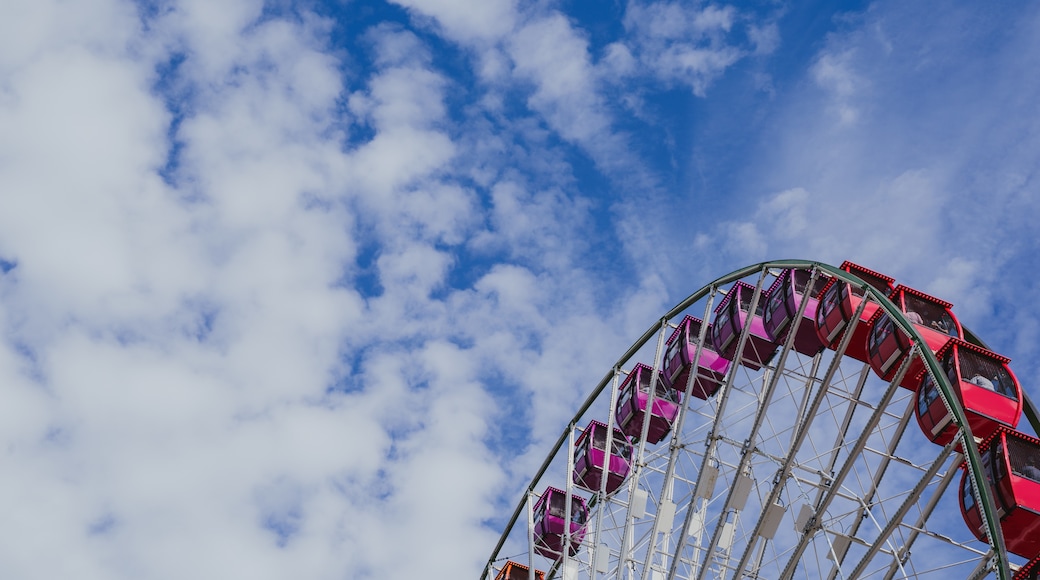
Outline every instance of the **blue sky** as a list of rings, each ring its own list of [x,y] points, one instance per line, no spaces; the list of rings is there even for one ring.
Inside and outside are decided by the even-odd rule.
[[[12,0],[0,24],[0,433],[2,446],[0,574],[5,577],[152,578],[379,578],[475,576],[497,537],[495,528],[574,409],[627,346],[674,303],[716,277],[751,263],[780,258],[856,261],[952,302],[961,320],[1007,357],[1025,387],[1034,392],[1038,377],[1037,170],[1040,152],[1039,8],[1029,2],[746,2],[479,0],[167,2]]]

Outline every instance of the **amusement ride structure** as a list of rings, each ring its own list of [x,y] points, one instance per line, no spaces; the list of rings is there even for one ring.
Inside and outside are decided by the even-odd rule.
[[[895,282],[893,278],[846,261],[839,268],[816,262],[787,260],[749,266],[711,282],[671,309],[624,353],[579,408],[526,488],[483,570],[481,580],[613,579],[636,580],[906,578],[964,578],[1037,579],[1040,572],[1040,441],[1018,426],[1037,432],[1040,418],[1004,358],[959,323],[949,302]]]

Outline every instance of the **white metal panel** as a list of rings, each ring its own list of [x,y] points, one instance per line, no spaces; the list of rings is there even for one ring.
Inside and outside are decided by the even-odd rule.
[[[602,543],[598,545],[596,552],[596,558],[595,567],[597,572],[605,574],[609,571],[609,559],[610,555],[609,550],[609,545]]]
[[[645,517],[648,498],[648,492],[642,489],[637,488],[631,497],[631,512],[633,518],[638,519]]]
[[[840,535],[836,535],[832,544],[832,551],[827,554],[827,560],[834,560],[835,553],[841,559],[847,551],[849,547],[851,540],[848,536]]]
[[[735,525],[733,521],[727,521],[724,525],[723,529],[719,538],[718,547],[721,550],[728,553],[731,549],[735,533]]]
[[[786,511],[787,507],[773,502],[767,509],[763,517],[763,522],[760,531],[760,536],[766,539],[773,539],[781,521]]]
[[[796,532],[803,532],[813,515],[813,508],[808,504],[803,504],[800,509],[798,514],[795,519],[794,526]]]
[[[562,568],[562,580],[578,580],[578,561],[571,559],[565,559]]]
[[[737,476],[732,494],[732,500],[730,507],[739,511],[744,509],[753,486],[753,482],[752,478],[745,474],[741,474]]]
[[[657,512],[657,530],[660,532],[666,532],[671,529],[676,511],[676,503],[664,499],[658,507]]]
[[[704,465],[703,473],[698,491],[698,497],[705,499],[709,499],[713,496],[719,472],[718,467],[712,464]]]

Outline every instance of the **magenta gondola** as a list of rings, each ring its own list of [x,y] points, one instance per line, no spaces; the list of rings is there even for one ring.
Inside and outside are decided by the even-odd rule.
[[[959,322],[952,312],[952,304],[906,286],[898,285],[889,297],[910,321],[925,340],[928,347],[933,353],[937,352],[952,338],[964,338]],[[877,375],[887,381],[892,379],[912,347],[912,342],[908,334],[897,327],[891,317],[884,311],[879,309],[871,319],[868,340],[869,363]],[[900,385],[911,390],[917,390],[922,376],[923,359],[917,358],[912,362]]]
[[[685,392],[703,323],[700,319],[686,315],[667,341],[667,347],[663,367],[663,378],[665,385],[680,392]],[[718,354],[711,345],[707,339],[697,361],[698,368],[692,390],[692,395],[701,399],[706,399],[714,395],[724,380],[730,365],[730,361]],[[711,326],[709,324],[705,334],[706,338],[711,337]]]
[[[799,269],[787,269],[782,272],[769,289],[769,298],[763,318],[765,331],[772,341],[781,344],[786,340],[803,300],[808,300],[794,339],[793,347],[797,352],[809,356],[815,356],[825,347],[816,332],[815,319],[819,298],[831,277],[820,274],[813,284],[813,288],[807,288],[813,276],[811,270]]]
[[[964,408],[973,436],[983,440],[1002,426],[1013,428],[1017,425],[1022,413],[1022,391],[1017,379],[1008,366],[1009,358],[956,338],[952,338],[935,355]],[[958,430],[940,396],[934,381],[926,371],[922,371],[920,385],[917,391],[916,413],[919,425],[926,436],[938,445],[946,445],[955,435]]]
[[[764,329],[763,315],[769,296],[765,290],[760,295],[754,311],[751,310],[755,287],[742,281],[736,281],[715,311],[715,317],[711,329],[711,342],[715,351],[728,360],[744,365],[753,370],[758,370],[763,365],[768,363],[779,347],[778,343],[772,341]],[[739,337],[750,315],[749,335],[741,353],[736,353]]]
[[[1028,559],[1040,557],[1040,439],[1006,428],[1000,428],[980,445],[982,467],[995,502],[1007,550]],[[986,541],[984,522],[974,496],[966,466],[962,470],[960,505],[966,524],[979,540]]]
[[[619,428],[630,437],[638,439],[641,435],[649,401],[650,383],[653,372],[652,368],[642,363],[637,363],[620,388],[615,417]],[[672,424],[678,413],[681,396],[678,392],[666,386],[658,375],[647,435],[647,443],[655,444],[661,441],[670,431]]]
[[[537,553],[552,560],[559,559],[562,554],[565,533],[569,528],[570,538],[569,555],[575,555],[584,537],[586,524],[588,517],[588,509],[584,498],[575,494],[571,494],[571,506],[570,521],[567,520],[566,507],[566,491],[548,486],[534,506],[534,548]]]
[[[816,313],[816,328],[819,339],[827,348],[836,349],[853,317],[863,300],[864,291],[838,279],[833,279],[825,288]],[[875,302],[868,302],[854,328],[852,336],[844,354],[862,362],[868,362],[867,339],[870,328],[869,321],[880,306]],[[841,263],[840,269],[855,275],[887,296],[894,290],[894,278],[879,273],[848,261]]]
[[[506,563],[496,576],[494,580],[530,580],[530,568],[522,564],[512,561],[507,561]],[[544,580],[545,576],[544,572],[539,570],[535,570],[535,580]]]
[[[610,495],[619,488],[629,474],[632,450],[628,439],[622,431],[614,428],[609,457],[606,456],[606,449],[608,426],[600,421],[591,421],[575,443],[573,481],[577,485],[590,491],[598,493],[603,482],[604,467],[606,463],[607,474],[605,492]]]

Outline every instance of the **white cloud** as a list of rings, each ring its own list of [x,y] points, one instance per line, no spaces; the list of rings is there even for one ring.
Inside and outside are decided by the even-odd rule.
[[[610,121],[597,90],[597,78],[589,60],[587,41],[569,23],[563,15],[556,13],[529,22],[511,37],[508,50],[515,64],[515,70],[519,77],[534,83],[534,89],[529,101],[530,106],[544,116],[553,128],[565,138],[578,143],[594,152],[605,145],[594,141],[601,139],[611,140]]]
[[[443,28],[446,35],[467,42],[481,42],[494,41],[510,33],[517,17],[515,0],[397,0],[397,2],[417,13],[433,18]]]
[[[554,267],[561,267],[572,258],[571,252],[581,249],[575,246],[581,242],[575,239],[574,231],[587,223],[588,203],[580,199],[572,200],[559,190],[531,191],[522,184],[510,181],[503,181],[496,184],[491,191],[491,223],[494,231],[476,238],[475,243],[479,246],[499,247],[503,245],[519,257],[548,254],[547,258]]]
[[[736,12],[734,8],[709,5],[695,10],[675,2],[642,2],[634,1],[627,4],[625,24],[642,66],[663,82],[687,85],[697,96],[704,96],[708,86],[723,71],[744,55],[742,49],[727,44],[725,37],[736,21]]]
[[[613,42],[604,49],[600,62],[600,67],[604,70],[603,74],[608,77],[628,77],[637,73],[638,61],[628,46],[621,42]]]
[[[803,188],[786,190],[762,199],[744,221],[733,221],[720,224],[716,237],[727,240],[725,252],[738,262],[751,263],[771,258],[810,257],[836,264],[848,258],[868,266],[883,255],[889,271],[896,273],[909,269],[919,260],[918,251],[926,254],[941,251],[942,222],[934,210],[941,195],[935,178],[922,171],[907,171],[890,182],[877,184],[877,188],[854,197],[842,196],[828,192],[811,192]],[[906,252],[906,248],[915,248],[915,253]]]
[[[408,293],[420,292],[425,293],[431,292],[442,282],[450,263],[450,258],[445,254],[425,245],[418,245],[404,249],[399,253],[389,254],[379,257],[379,267],[382,284],[386,287],[391,288],[390,292],[396,292],[396,288],[407,288]]]
[[[769,22],[759,26],[754,24],[748,25],[748,36],[754,48],[754,54],[759,55],[766,55],[771,54],[777,50],[781,43],[779,28],[775,22]]]
[[[125,5],[107,3],[91,14],[89,32],[56,50],[23,50],[5,89],[9,97],[0,111],[4,230],[0,252],[15,267],[4,276],[5,374],[26,373],[11,383],[9,401],[22,389],[24,423],[13,422],[5,440],[25,442],[9,463],[18,478],[8,483],[9,499],[18,507],[1,533],[19,533],[18,554],[6,554],[3,574],[94,577],[216,576],[246,569],[241,562],[285,562],[296,557],[279,555],[252,502],[287,472],[301,480],[301,534],[308,530],[311,497],[329,497],[333,474],[373,469],[379,446],[346,462],[329,462],[326,441],[347,438],[367,422],[374,442],[379,424],[344,406],[316,406],[335,377],[340,338],[361,307],[350,290],[333,286],[354,249],[343,226],[351,221],[339,208],[309,204],[307,193],[328,196],[338,144],[324,141],[324,115],[333,108],[340,87],[333,61],[300,40],[314,31],[274,22],[237,35],[260,14],[250,9],[210,12],[202,20],[219,32],[200,33],[181,6],[152,20],[161,48],[178,36],[187,52],[179,82],[198,89],[177,137],[183,144],[174,190],[156,173],[165,163],[170,114],[151,89],[153,58],[164,58],[162,49],[130,50],[146,43]],[[40,35],[58,34],[81,16],[71,9],[41,20]],[[257,576],[295,568],[278,564],[255,571]],[[56,542],[69,557],[49,558]],[[127,33],[115,47],[109,29]]]
[[[257,23],[263,12],[263,2],[258,0],[236,0],[218,5],[200,0],[186,0],[159,7],[159,18],[166,26],[158,27],[157,33],[161,39],[164,34],[172,45],[191,54],[190,66],[195,77],[202,82],[202,89],[215,89],[225,82],[235,67],[241,64],[242,59],[256,56],[257,44],[249,42],[248,28]]]
[[[860,112],[855,104],[858,98],[862,97],[865,81],[851,69],[850,62],[852,55],[847,52],[838,54],[830,53],[824,53],[815,63],[812,70],[814,80],[822,88],[832,95],[832,102],[830,107],[835,113],[840,124],[846,125],[855,123],[859,118]]]

